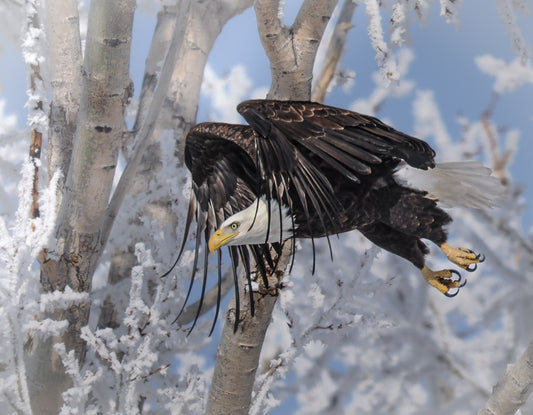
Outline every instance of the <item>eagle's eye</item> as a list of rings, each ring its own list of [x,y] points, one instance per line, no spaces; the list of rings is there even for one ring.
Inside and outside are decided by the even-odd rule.
[[[236,231],[239,227],[239,223],[235,222],[234,222],[229,225],[231,230]]]

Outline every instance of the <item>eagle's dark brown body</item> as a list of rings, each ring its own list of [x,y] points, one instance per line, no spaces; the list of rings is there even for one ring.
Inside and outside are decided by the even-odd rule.
[[[357,229],[375,244],[408,260],[421,269],[427,281],[446,294],[448,289],[461,286],[458,281],[442,282],[453,275],[430,271],[424,265],[424,255],[429,251],[420,239],[427,239],[447,249],[445,225],[452,220],[424,191],[409,188],[396,181],[395,170],[401,162],[417,169],[426,170],[435,167],[434,152],[427,143],[396,130],[373,117],[312,102],[256,100],[241,103],[237,109],[250,125],[237,125],[218,123],[202,123],[194,127],[187,136],[184,160],[192,175],[192,193],[186,232],[195,217],[197,222],[195,268],[202,243],[230,216],[248,207],[258,198],[277,201],[286,206],[294,219],[293,234],[295,238],[318,238]],[[232,261],[242,260],[247,265],[250,252],[262,268],[263,260],[272,265],[267,244],[249,246],[247,250],[241,246],[229,246]],[[468,270],[469,264],[481,260],[474,255],[473,259],[453,261]],[[208,259],[207,250],[204,256],[204,291]],[[457,251],[450,251],[449,258],[455,258]]]
[[[434,153],[427,143],[399,132],[373,118],[345,110],[308,102],[260,101],[243,102],[238,109],[252,126],[217,123],[202,123],[192,129],[187,139],[186,163],[193,176],[193,185],[199,204],[207,210],[207,200],[211,200],[215,211],[225,210],[225,215],[211,225],[214,230],[228,216],[247,207],[261,194],[281,200],[295,217],[295,238],[316,238],[358,229],[369,239],[380,246],[411,261],[420,269],[426,249],[420,238],[431,240],[439,245],[447,240],[443,227],[452,219],[422,192],[402,186],[393,177],[394,170],[402,159],[424,169],[434,165]],[[258,168],[257,151],[261,153],[262,166]],[[278,192],[280,186],[289,191]]]

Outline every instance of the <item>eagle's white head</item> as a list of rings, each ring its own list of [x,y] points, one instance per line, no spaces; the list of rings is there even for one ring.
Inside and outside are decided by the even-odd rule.
[[[269,212],[269,202],[262,198],[255,200],[249,207],[231,216],[223,222],[219,229],[210,237],[208,244],[210,252],[214,253],[216,250],[225,245],[249,245],[278,242],[283,241],[293,236],[293,221],[286,206],[280,206],[278,202],[274,199],[270,199],[270,215]],[[270,224],[270,230],[268,230]]]

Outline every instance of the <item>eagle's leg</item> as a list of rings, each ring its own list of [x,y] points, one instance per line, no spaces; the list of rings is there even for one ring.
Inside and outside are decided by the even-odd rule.
[[[440,244],[440,248],[449,260],[460,267],[469,272],[474,272],[477,268],[477,264],[483,262],[486,258],[481,254],[477,254],[471,250],[466,248],[455,248],[451,246],[447,242]]]
[[[438,289],[440,292],[449,297],[453,297],[458,294],[459,290],[466,284],[466,279],[462,280],[461,274],[454,270],[447,269],[438,271],[434,271],[430,269],[425,265],[421,268],[421,272],[426,282],[430,285]]]

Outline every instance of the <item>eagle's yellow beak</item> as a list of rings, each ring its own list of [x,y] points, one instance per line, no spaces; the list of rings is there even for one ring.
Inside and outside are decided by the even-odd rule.
[[[208,242],[208,246],[210,253],[214,254],[216,250],[226,244],[232,239],[240,233],[238,232],[229,234],[225,234],[221,229],[218,229],[210,238]]]

